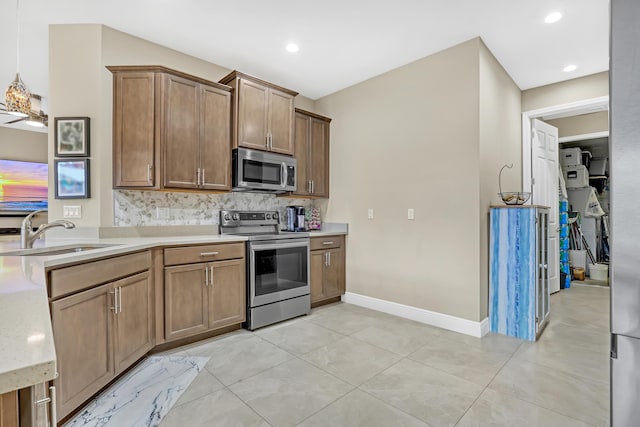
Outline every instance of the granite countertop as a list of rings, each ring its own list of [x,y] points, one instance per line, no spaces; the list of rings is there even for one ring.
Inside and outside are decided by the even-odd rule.
[[[37,240],[33,248],[40,248],[87,244],[92,245],[110,245],[77,253],[43,256],[0,256],[0,394],[54,379],[56,375],[56,358],[46,285],[46,270],[70,264],[163,246],[247,241],[246,237],[214,234],[207,232],[186,236],[180,235],[187,227],[163,227],[163,231],[175,236],[162,236],[146,237],[139,234],[141,229],[116,227],[102,234],[111,237],[99,237],[98,233],[81,233],[82,229],[53,233],[44,240]],[[311,237],[348,234],[347,224],[325,223],[322,230],[310,232]],[[19,241],[0,242],[0,252],[19,251]]]

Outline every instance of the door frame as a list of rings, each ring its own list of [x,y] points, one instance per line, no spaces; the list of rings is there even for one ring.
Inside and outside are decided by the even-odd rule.
[[[584,114],[597,111],[589,111],[597,108],[600,112],[600,108],[609,105],[609,95],[605,96],[593,98],[552,106],[526,111],[522,113],[522,179],[523,191],[527,192],[532,192],[531,173],[532,175],[532,133],[531,120],[537,118],[541,120],[543,116],[556,115],[571,116],[571,113],[580,113]],[[560,144],[561,138],[558,141]]]

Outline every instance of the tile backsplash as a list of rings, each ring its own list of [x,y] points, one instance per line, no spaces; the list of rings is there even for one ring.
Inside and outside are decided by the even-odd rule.
[[[270,194],[236,192],[221,194],[206,194],[179,192],[167,192],[120,190],[114,190],[114,226],[140,227],[144,226],[181,225],[210,225],[219,223],[219,210],[278,210],[282,215],[286,206],[291,205],[298,205],[310,208],[314,207],[312,199],[304,199],[280,197]]]

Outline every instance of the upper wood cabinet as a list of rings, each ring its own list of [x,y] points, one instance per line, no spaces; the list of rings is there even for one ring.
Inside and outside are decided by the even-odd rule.
[[[135,187],[140,188],[157,188],[159,184],[158,178],[154,115],[155,111],[155,72],[131,71],[129,72],[114,72],[113,138],[113,188]]]
[[[291,155],[294,155],[294,98],[298,93],[236,71],[234,71],[219,81],[235,89],[233,100],[233,148],[242,147]]]
[[[231,87],[159,66],[121,66],[117,67],[106,67],[114,74],[114,156],[114,188],[164,189],[169,188],[229,191],[231,186]]]
[[[297,190],[294,195],[329,198],[329,136],[331,119],[303,110],[295,109],[295,156],[297,160],[297,169],[296,174]]]
[[[231,190],[231,173],[230,118],[231,96],[229,91],[168,74],[163,74],[163,116],[162,145],[164,149],[164,188],[187,188],[221,190]]]

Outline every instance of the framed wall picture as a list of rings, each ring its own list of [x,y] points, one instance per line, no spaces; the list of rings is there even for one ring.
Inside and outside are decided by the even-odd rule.
[[[90,198],[89,159],[70,158],[68,159],[54,159],[55,199]]]
[[[55,157],[78,157],[89,156],[90,117],[55,117]]]

